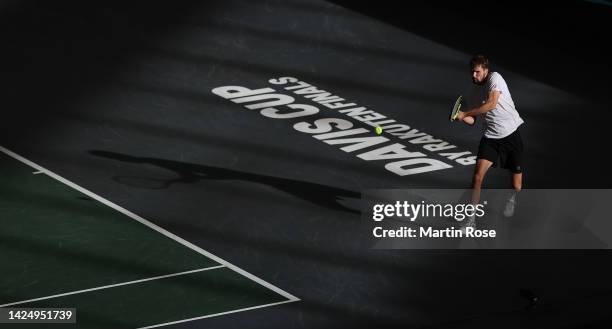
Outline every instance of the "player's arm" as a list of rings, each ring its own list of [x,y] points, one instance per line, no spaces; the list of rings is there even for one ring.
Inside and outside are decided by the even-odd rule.
[[[495,108],[497,104],[500,95],[500,91],[496,90],[493,90],[489,92],[487,101],[481,105],[468,111],[464,112],[460,112],[457,117],[458,120],[462,120],[466,117],[474,117],[485,113]]]

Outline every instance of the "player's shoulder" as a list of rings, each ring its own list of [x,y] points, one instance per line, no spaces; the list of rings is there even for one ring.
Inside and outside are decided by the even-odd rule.
[[[490,79],[493,80],[499,80],[503,81],[504,80],[501,74],[497,72],[491,72],[490,75]]]
[[[506,85],[506,83],[504,79],[499,72],[491,72],[488,81],[488,85],[489,87],[496,86],[501,86]]]

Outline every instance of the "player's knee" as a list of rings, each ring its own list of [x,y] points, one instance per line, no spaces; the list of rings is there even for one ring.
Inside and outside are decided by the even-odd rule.
[[[473,179],[473,185],[476,187],[480,187],[482,184],[484,179],[484,175],[480,174],[474,174]]]

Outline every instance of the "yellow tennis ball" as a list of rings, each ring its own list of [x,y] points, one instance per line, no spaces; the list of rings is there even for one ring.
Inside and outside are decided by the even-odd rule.
[[[382,127],[379,126],[375,128],[375,130],[376,134],[380,135],[383,131]]]

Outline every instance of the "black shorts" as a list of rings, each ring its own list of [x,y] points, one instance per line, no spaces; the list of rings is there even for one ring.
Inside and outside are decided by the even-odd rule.
[[[510,170],[513,173],[521,173],[523,169],[522,163],[523,151],[523,144],[518,128],[515,132],[501,139],[495,139],[484,137],[481,139],[477,155],[477,159],[485,159],[493,162],[493,167],[499,166],[502,168]]]

